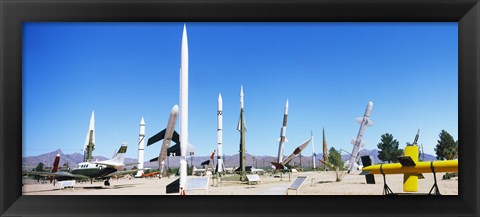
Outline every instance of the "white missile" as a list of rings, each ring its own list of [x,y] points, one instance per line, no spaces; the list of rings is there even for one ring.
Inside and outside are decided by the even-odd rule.
[[[182,39],[181,50],[180,76],[180,102],[179,106],[180,116],[180,151],[181,155],[180,160],[180,178],[179,187],[180,195],[184,195],[186,193],[184,191],[186,183],[187,175],[187,163],[186,158],[188,142],[188,46],[187,35],[186,24],[184,24]]]
[[[138,170],[136,175],[134,176],[137,177],[141,177],[143,174],[144,160],[144,156],[145,138],[145,124],[143,116],[140,122],[140,127],[138,141]]]
[[[288,114],[288,107],[289,109],[288,102],[288,98],[285,105],[285,107],[283,121],[283,123],[280,134],[279,148],[278,149],[277,163],[281,163],[283,161],[284,149],[284,145],[286,141],[286,129]]]
[[[172,140],[175,126],[179,108],[178,109],[178,105],[174,105],[172,109],[171,110],[166,129],[158,160],[159,164],[160,175],[162,175],[164,170],[165,164],[165,160],[167,157],[167,151],[169,147]]]
[[[223,171],[223,166],[224,168],[222,155],[223,154],[222,149],[223,137],[222,133],[223,125],[223,104],[221,94],[219,94],[217,106],[217,141],[218,145],[217,160],[217,171],[218,173],[222,173]]]
[[[358,161],[360,148],[364,146],[365,144],[363,137],[365,130],[366,126],[372,126],[374,123],[370,120],[370,116],[372,109],[373,105],[373,101],[369,101],[363,117],[358,118],[356,119],[360,124],[360,128],[356,139],[352,139],[353,149],[351,153],[351,157],[348,164],[348,173],[353,170],[353,168],[357,161]]]
[[[310,142],[311,142],[312,138],[309,138],[309,139],[303,142],[300,146],[295,149],[293,153],[282,162],[279,163],[275,162],[271,162],[273,166],[277,169],[281,169],[285,168],[285,166],[289,164],[291,160],[292,160],[300,154]]]
[[[90,161],[92,157],[92,153],[95,147],[95,135],[94,122],[95,124],[94,115],[94,111],[92,111],[89,127],[86,137],[84,147],[84,161]]]

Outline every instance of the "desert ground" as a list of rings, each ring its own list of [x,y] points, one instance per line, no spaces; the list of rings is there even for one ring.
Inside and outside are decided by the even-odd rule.
[[[188,195],[286,195],[288,188],[298,176],[306,176],[308,177],[298,190],[288,190],[288,195],[382,195],[383,191],[384,183],[382,175],[375,175],[375,180],[376,184],[366,184],[365,177],[357,174],[344,174],[340,181],[336,181],[336,173],[333,171],[311,171],[309,172],[299,172],[288,174],[284,174],[280,177],[275,177],[270,174],[260,175],[261,182],[248,184],[247,182],[241,182],[234,176],[224,176],[220,182],[214,179],[209,176],[209,182],[206,190],[190,190],[185,193]],[[76,183],[73,189],[71,188],[60,189],[58,183],[55,186],[51,183],[38,183],[32,180],[24,180],[22,191],[24,195],[178,195],[178,193],[166,194],[165,186],[179,178],[173,176],[169,178],[132,178],[127,177],[110,180],[111,186],[107,187],[103,185],[103,181]],[[454,177],[446,180],[442,180],[442,176],[446,173],[436,173],[438,187],[442,195],[458,195],[458,177]],[[403,174],[386,175],[387,184],[394,193],[403,193]],[[418,192],[412,194],[428,194],[434,183],[433,173],[426,173],[424,179],[419,179],[418,184]]]

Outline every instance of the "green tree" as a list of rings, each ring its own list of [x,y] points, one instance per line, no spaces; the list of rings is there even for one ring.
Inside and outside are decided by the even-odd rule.
[[[383,161],[387,161],[389,163],[393,162],[397,162],[397,157],[401,156],[403,152],[403,149],[399,149],[398,146],[399,146],[399,142],[395,139],[394,139],[392,134],[386,133],[382,135],[381,136],[381,142],[377,144],[378,149],[380,149],[379,153],[378,154],[378,158]]]
[[[333,147],[332,147],[329,149],[328,162],[329,163],[335,166],[341,170],[343,170],[344,166],[344,163],[342,159],[341,160],[341,155],[339,151],[338,151]]]
[[[455,141],[451,135],[446,131],[442,130],[439,135],[440,139],[436,141],[438,142],[435,148],[434,149],[436,153],[438,161],[439,160],[449,160],[453,159],[458,158],[458,141]]]

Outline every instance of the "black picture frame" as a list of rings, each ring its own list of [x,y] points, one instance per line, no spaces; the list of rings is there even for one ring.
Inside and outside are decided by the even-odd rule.
[[[67,0],[63,1],[53,0],[1,0],[1,16],[0,133],[0,215],[5,216],[183,216],[189,215],[206,216],[317,216],[348,215],[352,216],[395,215],[476,216],[480,215],[479,170],[479,128],[480,22],[480,5],[478,0],[301,0],[139,0],[113,1]],[[214,21],[231,22],[317,22],[321,21],[336,22],[458,22],[459,36],[459,165],[459,196],[452,196],[276,196],[129,196],[100,195],[90,196],[22,196],[21,183],[22,145],[22,22],[37,22],[35,21],[76,22],[178,22]]]

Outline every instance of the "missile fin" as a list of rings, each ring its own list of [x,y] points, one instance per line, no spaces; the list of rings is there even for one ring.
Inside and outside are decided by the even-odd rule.
[[[358,175],[369,175],[370,173],[370,171],[363,171]]]
[[[360,147],[364,147],[366,143],[365,140],[362,139],[360,143]]]
[[[359,117],[355,119],[357,120],[356,121],[360,124],[362,123],[363,119],[363,117]]]
[[[149,146],[163,139],[164,139],[165,134],[166,130],[167,129],[164,129],[158,133],[150,138],[149,138],[147,142],[147,146]]]
[[[154,162],[158,161],[158,157],[152,159],[148,162]]]
[[[180,138],[179,134],[175,131],[173,132],[172,141],[174,141],[176,144],[180,144]]]
[[[367,119],[367,123],[366,126],[373,126],[374,124],[374,122],[369,119]]]
[[[240,115],[237,126],[237,130],[240,131],[241,129],[241,117]]]
[[[416,164],[413,159],[409,156],[401,156],[397,158],[397,159],[402,166],[415,166]]]

